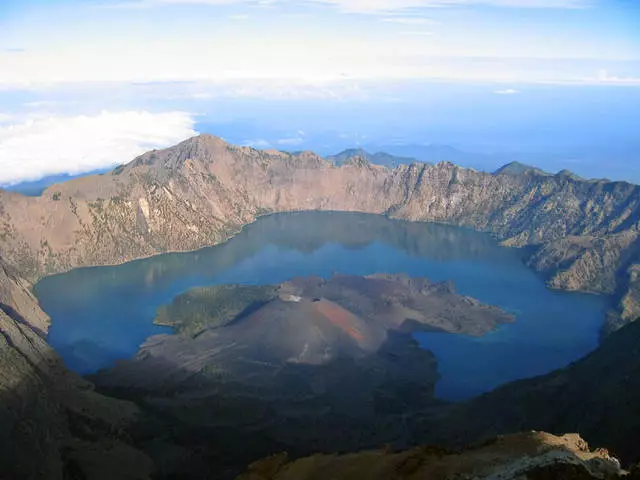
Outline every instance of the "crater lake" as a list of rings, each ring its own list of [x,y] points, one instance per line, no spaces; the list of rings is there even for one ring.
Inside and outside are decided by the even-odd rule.
[[[462,400],[483,393],[509,381],[538,375],[566,365],[596,348],[608,300],[602,296],[548,289],[542,278],[523,264],[523,251],[500,247],[490,235],[454,226],[394,220],[370,214],[322,212],[302,212],[264,216],[224,244],[188,253],[169,253],[116,266],[81,268],[42,279],[34,288],[42,307],[53,319],[47,339],[62,357],[69,368],[81,374],[91,373],[133,356],[145,339],[155,334],[171,333],[170,329],[152,324],[159,306],[170,303],[175,296],[193,287],[217,284],[276,284],[298,276],[316,275],[327,278],[336,273],[363,275],[378,273],[403,273],[436,281],[452,280],[458,292],[499,307],[515,315],[516,321],[482,337],[426,332],[413,334],[420,345],[436,354],[440,376],[435,393],[443,399]]]

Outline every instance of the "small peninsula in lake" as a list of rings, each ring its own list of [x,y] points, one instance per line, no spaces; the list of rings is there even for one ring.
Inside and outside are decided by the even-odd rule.
[[[411,278],[406,275],[375,274],[364,276],[334,274],[328,281],[316,276],[296,278],[278,285],[257,286],[245,285],[216,285],[191,289],[183,294],[176,296],[171,304],[160,308],[154,323],[175,328],[178,332],[195,334],[207,328],[220,327],[245,319],[271,317],[270,310],[282,311],[284,317],[295,317],[294,329],[317,320],[339,328],[358,341],[370,334],[379,339],[389,328],[406,332],[416,329],[454,333],[461,333],[478,336],[494,329],[497,324],[512,321],[512,316],[495,307],[485,305],[470,297],[457,294],[452,282],[432,282],[424,278]]]
[[[178,335],[160,335],[150,338],[132,361],[121,362],[105,376],[122,380],[129,378],[137,386],[152,383],[177,383],[204,369],[222,369],[241,383],[245,374],[254,377],[254,364],[279,368],[287,364],[322,365],[345,359],[362,359],[378,353],[388,341],[390,331],[406,334],[408,347],[416,342],[408,335],[414,331],[446,332],[480,336],[493,330],[500,324],[514,321],[513,316],[496,307],[484,304],[470,297],[457,294],[451,281],[435,283],[423,278],[411,278],[405,275],[378,274],[362,276],[336,274],[327,280],[320,277],[299,277],[277,285],[218,285],[194,288],[175,297],[172,303],[159,308],[155,323],[173,328]],[[159,362],[167,365],[157,368]]]
[[[335,275],[328,279],[313,276],[296,278],[280,284],[267,286],[221,285],[194,288],[174,298],[171,304],[159,307],[156,322],[173,327],[176,334],[151,336],[133,359],[118,361],[116,366],[92,376],[100,388],[125,395],[176,416],[180,422],[230,438],[243,445],[257,434],[261,440],[251,440],[263,454],[275,445],[302,453],[331,448],[342,450],[406,437],[401,417],[441,404],[433,390],[439,377],[435,355],[421,347],[410,333],[417,331],[444,332],[480,336],[493,330],[500,324],[514,321],[513,315],[455,292],[452,282],[437,283],[404,275],[377,274],[365,276]]]

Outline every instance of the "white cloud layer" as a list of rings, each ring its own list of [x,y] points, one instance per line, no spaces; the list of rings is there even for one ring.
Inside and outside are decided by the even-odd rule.
[[[494,91],[495,94],[504,95],[514,95],[520,93],[520,91],[515,89],[504,89],[502,90],[498,90]]]
[[[593,3],[588,0],[312,0],[320,3],[331,4],[348,13],[388,13],[423,8],[431,8],[474,5],[479,5],[514,8],[549,8],[554,9],[577,8],[583,8],[587,7]]]
[[[640,85],[640,77],[623,77],[612,75],[606,70],[603,69],[598,72],[597,78],[593,79],[586,79],[586,81],[605,84],[629,85],[633,85],[637,86]]]
[[[428,18],[422,17],[389,17],[381,19],[383,22],[392,23],[402,24],[407,25],[429,25],[437,23],[433,20]]]
[[[592,0],[126,0],[116,3],[104,3],[99,5],[108,8],[147,8],[165,5],[208,5],[215,6],[236,4],[264,6],[269,5],[293,5],[298,6],[316,3],[333,5],[343,11],[351,13],[388,13],[421,8],[433,8],[472,5],[483,5],[513,8],[583,8],[592,5]]]
[[[112,166],[130,161],[136,156],[150,149],[167,147],[196,134],[193,117],[183,112],[152,113],[144,111],[111,112],[104,111],[96,116],[54,116],[0,126],[0,185],[14,184],[27,180],[35,180],[48,175],[65,173],[76,174]]]

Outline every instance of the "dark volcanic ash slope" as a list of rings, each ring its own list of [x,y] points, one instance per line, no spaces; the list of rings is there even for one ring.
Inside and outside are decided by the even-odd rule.
[[[7,261],[32,282],[45,274],[64,271],[77,266],[114,264],[163,252],[194,249],[223,241],[247,223],[264,213],[300,210],[331,210],[379,213],[398,218],[452,223],[494,233],[506,246],[539,246],[529,265],[544,274],[553,287],[616,294],[621,301],[613,320],[630,320],[638,314],[635,272],[639,264],[638,227],[640,220],[640,187],[621,182],[585,181],[562,175],[493,175],[462,168],[449,163],[401,165],[393,170],[356,161],[340,167],[309,152],[293,154],[232,146],[215,137],[203,134],[166,150],[149,152],[108,174],[92,176],[52,186],[39,199],[0,191],[0,247]]]
[[[216,285],[192,289],[174,298],[172,304],[159,308],[155,323],[175,328],[179,332],[194,336],[206,329],[224,326],[248,315],[248,311],[258,310],[277,298],[296,306],[319,302],[315,309],[322,315],[326,301],[333,303],[359,317],[367,319],[362,331],[378,331],[377,338],[390,329],[404,331],[419,329],[480,336],[494,329],[497,324],[513,321],[514,317],[495,307],[485,305],[470,297],[458,295],[452,282],[435,283],[423,278],[411,278],[405,275],[376,274],[362,277],[349,275],[336,274],[328,280],[317,277],[297,278],[279,285],[256,286],[244,285]]]
[[[276,286],[216,286],[197,288],[178,296],[170,306],[160,308],[156,322],[171,325],[178,331],[179,335],[159,335],[148,340],[133,360],[120,362],[117,366],[96,376],[102,385],[152,389],[176,388],[191,377],[212,368],[225,372],[234,381],[255,385],[260,381],[256,365],[266,366],[276,371],[288,364],[319,366],[348,359],[357,361],[378,353],[389,340],[389,334],[393,331],[408,333],[414,330],[424,330],[481,335],[493,330],[498,324],[513,321],[513,317],[497,308],[483,304],[472,298],[456,294],[450,283],[432,283],[425,279],[412,279],[403,275],[374,275],[365,277],[337,275],[328,280],[316,277],[297,278]],[[286,387],[278,385],[273,389],[286,391]],[[278,381],[267,377],[266,383]]]
[[[454,292],[451,285],[400,276],[378,275],[363,277],[338,275],[328,280],[315,277],[298,278],[274,287],[216,286],[195,289],[177,297],[167,311],[160,308],[159,321],[170,319],[180,334],[151,337],[132,360],[119,362],[115,367],[91,376],[100,388],[141,402],[148,410],[170,420],[172,428],[159,428],[158,436],[176,428],[183,433],[169,440],[174,443],[190,442],[192,451],[211,451],[222,458],[199,458],[181,463],[174,471],[188,472],[190,463],[238,467],[263,456],[284,450],[300,455],[316,452],[351,451],[392,442],[407,442],[407,424],[416,412],[442,403],[434,398],[434,386],[438,377],[434,355],[420,348],[408,332],[421,329],[480,335],[513,318],[504,312]]]

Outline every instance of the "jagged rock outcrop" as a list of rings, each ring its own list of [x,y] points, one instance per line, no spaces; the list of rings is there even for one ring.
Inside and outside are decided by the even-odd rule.
[[[124,442],[121,430],[135,420],[138,410],[136,406],[130,403],[105,397],[94,392],[91,384],[66,369],[58,356],[44,340],[50,322],[29,290],[30,285],[0,259],[0,426],[0,477],[10,479],[37,479],[85,478],[76,475],[85,475],[89,478],[149,478],[153,465],[145,455]]]
[[[449,223],[491,232],[506,245],[538,247],[529,264],[544,274],[553,287],[613,294],[620,301],[617,309],[609,316],[612,329],[637,315],[633,267],[639,261],[640,187],[622,182],[584,181],[564,175],[544,175],[533,172],[517,175],[494,175],[461,168],[450,163],[402,165],[393,169],[357,162],[339,167],[309,152],[294,154],[232,146],[211,135],[200,135],[166,150],[149,152],[107,174],[82,178],[52,186],[36,199],[0,191],[0,245],[7,261],[29,280],[83,265],[113,264],[168,251],[189,250],[222,242],[244,225],[264,213],[301,210],[331,210],[371,212],[406,219]]]
[[[540,432],[529,432],[497,438],[483,444],[460,451],[450,451],[435,447],[421,447],[401,452],[373,451],[342,455],[320,455],[289,461],[286,454],[273,456],[252,464],[246,473],[239,476],[237,480],[318,480],[328,478],[335,480],[350,480],[354,478],[364,478],[372,480],[420,480],[489,479],[512,480],[529,479],[533,480],[552,479],[580,480],[624,478],[619,462],[604,450],[598,449],[591,451],[587,443],[575,434],[558,437]]]

